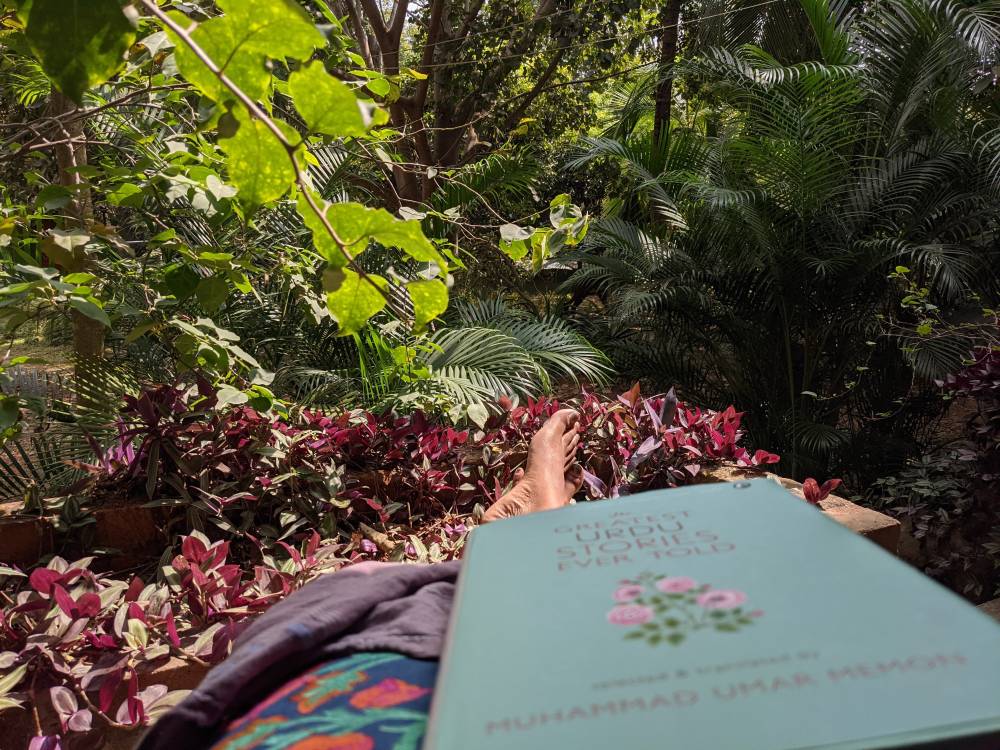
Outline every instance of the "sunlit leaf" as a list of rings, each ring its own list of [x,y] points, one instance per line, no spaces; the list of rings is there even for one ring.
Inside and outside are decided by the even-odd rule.
[[[191,33],[192,38],[231,81],[253,100],[261,99],[267,91],[272,76],[266,65],[268,59],[296,58],[307,59],[315,48],[325,45],[324,37],[309,20],[300,6],[291,0],[227,0],[218,4],[225,14],[198,25]],[[181,74],[207,96],[220,103],[235,100],[234,95],[183,41],[174,37],[177,64]],[[189,19],[175,15],[185,27],[190,25]]]
[[[366,118],[360,102],[349,87],[326,72],[321,62],[315,61],[291,74],[288,83],[289,91],[297,108],[311,132],[343,137],[364,135],[367,130]]]
[[[306,198],[300,195],[297,202],[297,209],[305,224],[312,234],[313,242],[317,252],[331,265],[338,268],[346,265],[348,260],[344,253],[332,237],[318,214],[310,206]],[[328,213],[330,204],[317,194],[313,193],[311,195],[314,205],[324,214]]]
[[[217,392],[216,397],[220,405],[236,405],[246,403],[249,399],[248,395],[242,391],[230,385],[224,384]]]
[[[413,328],[418,332],[423,330],[429,322],[440,315],[447,309],[448,301],[448,294],[446,285],[438,279],[411,281],[406,285],[413,303],[415,319]]]
[[[288,153],[283,145],[264,123],[241,113],[239,117],[240,126],[233,137],[221,140],[221,144],[229,156],[228,165],[230,182],[238,189],[238,198],[249,213],[262,205],[277,199],[286,193],[295,182],[295,169]],[[281,128],[291,140],[298,138],[287,125]]]
[[[353,254],[361,253],[366,247],[371,239],[387,247],[395,247],[402,250],[415,260],[436,263],[443,268],[447,267],[446,261],[431,242],[425,236],[418,221],[412,220],[406,221],[398,219],[385,210],[368,208],[356,203],[338,203],[330,206],[327,214],[337,233]]]
[[[370,318],[382,310],[387,303],[382,290],[388,285],[382,277],[373,275],[363,278],[349,268],[343,268],[329,271],[324,276],[324,287],[327,292],[327,304],[330,312],[339,325],[341,334],[345,335],[357,332],[365,325]]]

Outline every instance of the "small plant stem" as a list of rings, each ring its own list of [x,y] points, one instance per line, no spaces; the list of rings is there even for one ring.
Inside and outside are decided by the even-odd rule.
[[[76,694],[87,706],[92,712],[101,717],[106,721],[108,725],[114,728],[132,731],[142,725],[125,724],[120,723],[112,719],[96,705],[94,704],[84,690],[75,683],[73,687]]]

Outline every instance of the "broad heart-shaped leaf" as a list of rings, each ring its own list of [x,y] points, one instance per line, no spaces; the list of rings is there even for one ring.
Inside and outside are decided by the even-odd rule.
[[[78,297],[70,297],[68,301],[70,306],[82,314],[99,322],[110,328],[111,324],[109,317],[103,309],[92,301]]]
[[[448,295],[447,288],[444,283],[437,279],[412,281],[407,284],[407,288],[413,303],[415,316],[414,329],[418,332],[422,331],[429,322],[440,315],[447,309],[448,301]]]
[[[248,49],[239,50],[242,43],[240,27],[231,19],[226,17],[218,17],[200,24],[190,33],[191,37],[225,73],[229,80],[255,101],[263,98],[270,84],[271,74],[265,66],[266,57],[263,53]],[[175,57],[178,70],[183,78],[200,90],[205,96],[219,103],[234,102],[236,97],[184,42],[173,34],[169,34],[175,45]],[[186,27],[189,20],[179,14],[171,14]]]
[[[225,277],[218,275],[203,279],[197,284],[196,295],[199,302],[205,310],[210,314],[215,312],[225,303],[228,298],[230,290]]]
[[[240,110],[237,116],[239,127],[232,137],[221,140],[220,144],[229,156],[228,162],[229,180],[237,189],[239,201],[250,214],[263,204],[277,199],[286,193],[295,182],[295,170],[285,148],[271,131],[262,121],[253,118]],[[298,135],[288,126],[278,121],[279,126],[290,141],[298,141]]]
[[[247,394],[228,384],[223,384],[216,393],[219,405],[228,405],[232,404],[236,405],[246,403],[249,399]]]
[[[324,288],[327,292],[327,305],[332,315],[339,325],[341,336],[358,332],[370,318],[382,310],[386,304],[384,292],[387,284],[384,278],[370,273],[366,280],[350,269],[343,268],[326,271],[323,278]],[[379,287],[375,288],[372,282]]]
[[[528,242],[525,240],[501,240],[500,245],[500,249],[512,260],[516,262],[522,259],[528,254],[529,250]]]
[[[326,72],[321,62],[316,61],[289,75],[288,88],[296,107],[311,132],[327,135],[344,137],[365,135],[367,128],[367,118],[358,99],[349,87]]]
[[[327,230],[319,216],[312,209],[304,196],[299,195],[297,202],[297,210],[313,237],[313,243],[318,253],[334,268],[340,268],[347,265],[348,259]],[[323,199],[319,194],[312,192],[313,204],[327,215],[331,204]]]
[[[442,269],[447,269],[447,263],[435,246],[425,237],[418,220],[399,220],[384,209],[371,209],[356,203],[337,203],[330,206],[327,215],[337,234],[345,243],[351,253],[355,255],[363,251],[371,239],[387,247],[397,247],[416,261],[437,263]]]
[[[310,57],[314,49],[325,45],[325,39],[295,0],[224,0],[217,3],[225,15],[203,22],[190,35],[224,72],[230,80],[252,99],[257,100],[263,97],[269,85],[271,75],[266,66],[267,58],[280,59],[288,57],[304,60]],[[171,35],[175,44],[177,65],[181,75],[210,98],[220,103],[235,99],[233,95],[181,40]],[[174,14],[184,27],[190,26],[190,19]]]
[[[85,91],[108,80],[124,65],[124,56],[135,39],[135,29],[122,10],[122,3],[118,0],[34,0],[29,13],[26,36],[43,69],[59,90],[79,104]]]
[[[500,227],[500,249],[514,261],[518,261],[525,257],[529,251],[529,247],[528,243],[532,235],[532,231],[511,223],[507,223]]]
[[[191,266],[180,263],[176,263],[164,268],[164,283],[167,290],[179,300],[184,300],[196,291],[201,279],[197,272]]]
[[[6,429],[16,424],[20,417],[20,405],[18,399],[12,396],[0,395],[0,430]]]

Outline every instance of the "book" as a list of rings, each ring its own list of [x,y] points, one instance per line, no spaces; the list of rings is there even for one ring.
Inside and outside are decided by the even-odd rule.
[[[886,748],[1000,749],[1000,626],[959,597],[768,479],[648,492],[614,500],[585,503],[487,524],[473,531],[459,580],[424,750],[870,750]]]

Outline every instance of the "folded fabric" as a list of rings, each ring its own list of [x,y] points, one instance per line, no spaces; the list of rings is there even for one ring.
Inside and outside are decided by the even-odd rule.
[[[229,658],[211,670],[199,687],[148,731],[136,750],[170,750],[208,747],[228,722],[241,715],[286,682],[316,663],[360,652],[377,651],[394,652],[421,659],[440,658],[460,562],[427,565],[363,563],[315,580],[265,613],[239,637]]]

